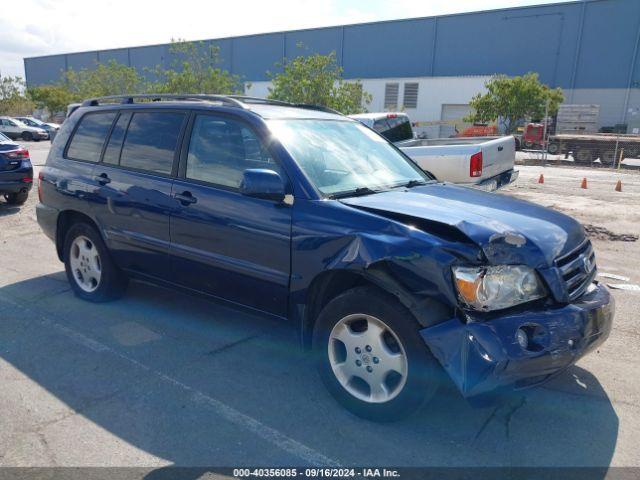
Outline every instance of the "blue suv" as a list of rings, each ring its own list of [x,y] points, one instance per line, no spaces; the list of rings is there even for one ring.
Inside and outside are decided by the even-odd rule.
[[[595,281],[596,265],[593,249],[580,224],[561,213],[509,197],[436,182],[386,139],[360,123],[322,108],[234,96],[162,95],[110,97],[85,101],[61,127],[39,178],[38,222],[54,243],[75,294],[93,303],[114,299],[123,293],[129,279],[141,279],[218,299],[291,322],[298,329],[303,346],[313,352],[323,382],[336,399],[354,413],[375,420],[393,420],[410,413],[435,394],[441,369],[445,370],[465,397],[476,397],[506,386],[522,388],[538,384],[564,370],[607,338],[612,325],[613,301],[605,287]]]

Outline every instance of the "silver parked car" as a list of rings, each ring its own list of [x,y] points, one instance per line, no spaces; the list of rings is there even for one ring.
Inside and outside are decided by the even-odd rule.
[[[34,141],[45,140],[49,138],[49,134],[44,128],[30,126],[15,118],[4,116],[0,116],[0,132],[12,139],[18,139],[20,138],[26,141],[36,140]]]
[[[60,127],[59,123],[45,122],[39,119],[35,118],[31,116],[23,116],[14,118],[29,126],[46,130],[49,134],[49,137],[52,141]]]

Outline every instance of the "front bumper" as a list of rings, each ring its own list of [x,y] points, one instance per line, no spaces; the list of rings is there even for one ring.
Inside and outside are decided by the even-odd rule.
[[[533,310],[509,314],[489,320],[480,320],[463,323],[458,317],[419,331],[426,343],[465,397],[471,397],[505,387],[523,388],[540,384],[573,364],[580,358],[604,342],[610,333],[614,311],[614,301],[605,286],[594,283],[587,293],[571,304],[543,310]],[[516,340],[516,330],[523,328],[532,333],[530,349],[523,349]]]

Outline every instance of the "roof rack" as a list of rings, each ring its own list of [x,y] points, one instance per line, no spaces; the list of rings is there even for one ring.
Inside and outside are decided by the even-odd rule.
[[[283,101],[250,96],[238,95],[229,95],[228,98],[236,99],[246,104],[261,104],[283,106],[287,106],[291,107],[293,104]]]
[[[136,100],[146,99],[151,101],[172,100],[182,100],[210,102],[219,102],[233,107],[246,108],[248,104],[262,104],[267,105],[282,106],[312,110],[341,115],[341,113],[333,109],[323,106],[300,103],[292,103],[276,100],[240,95],[219,95],[197,94],[134,94],[130,95],[118,95],[99,97],[88,99],[82,102],[82,106],[98,106],[105,103],[114,103],[119,100],[120,104],[134,104]]]
[[[247,108],[242,102],[229,96],[221,95],[191,94],[135,94],[131,95],[118,95],[99,97],[88,99],[82,102],[82,106],[98,106],[104,103],[114,103],[119,99],[121,104],[134,104],[136,100],[147,99],[151,101],[159,101],[167,99],[172,100],[182,100],[199,101],[220,102],[229,106],[243,108]]]
[[[290,104],[290,106],[297,108],[307,109],[312,110],[319,111],[327,113],[330,113],[343,116],[344,115],[340,112],[331,108],[323,106],[311,104],[297,103],[299,104]]]
[[[293,103],[277,100],[267,99],[256,97],[236,95],[230,95],[229,98],[238,99],[244,103],[255,104],[261,104],[283,106],[306,109],[341,115],[341,113],[331,108],[318,105],[302,103]]]

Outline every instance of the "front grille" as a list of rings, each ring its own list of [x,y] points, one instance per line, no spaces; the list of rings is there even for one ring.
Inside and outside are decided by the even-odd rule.
[[[595,255],[590,241],[587,238],[580,246],[571,252],[561,257],[557,258],[555,263],[560,272],[565,284],[569,301],[573,301],[581,296],[593,281],[597,273]]]

